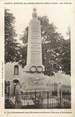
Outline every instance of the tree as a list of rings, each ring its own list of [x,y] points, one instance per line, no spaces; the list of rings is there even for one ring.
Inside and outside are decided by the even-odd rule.
[[[5,20],[4,19],[5,23],[4,21],[5,25],[5,62],[16,61],[16,57],[18,56],[17,50],[18,52],[18,44],[15,38],[16,36],[16,34],[14,28],[15,18],[11,12],[10,14],[10,11],[6,9],[5,12],[5,18],[4,16]]]
[[[26,64],[27,58],[27,45],[24,46],[21,46],[20,49],[20,57],[19,61],[18,61],[20,65],[22,65],[23,68]]]
[[[61,41],[64,40],[63,36],[55,30],[58,29],[56,27],[53,23],[49,23],[49,21],[47,17],[45,16],[42,17],[39,17],[39,19],[41,23],[41,29],[42,43],[42,55],[43,63],[45,67],[45,74],[49,75],[53,75],[53,72],[55,72],[59,70],[58,57],[60,50]]]
[[[67,34],[68,35],[68,39],[66,41],[65,39],[62,45],[61,58],[60,56],[61,60],[62,70],[63,71],[67,74],[70,74],[71,76],[71,52],[70,47],[71,49],[70,45],[71,41],[70,43],[71,39],[71,32],[69,28]]]
[[[62,61],[61,59],[62,66],[62,70],[67,74],[71,74],[70,67],[71,62],[70,49],[70,40],[65,40],[65,41],[62,51],[62,55],[61,53],[62,57]]]

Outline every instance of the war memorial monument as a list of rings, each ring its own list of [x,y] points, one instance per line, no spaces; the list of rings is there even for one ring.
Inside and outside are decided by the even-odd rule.
[[[64,77],[60,70],[57,74],[57,76],[50,76],[44,75],[44,72],[45,68],[42,63],[42,43],[41,32],[41,28],[40,21],[38,19],[37,12],[35,8],[33,9],[32,18],[29,24],[28,33],[28,38],[27,55],[27,63],[23,70],[22,78],[20,75],[19,84],[19,85],[15,87],[15,96],[14,94],[15,100],[15,105],[17,105],[13,108],[69,108],[71,107],[70,96],[70,80],[66,78],[62,78],[62,76]],[[10,98],[10,100],[14,100],[12,99]]]

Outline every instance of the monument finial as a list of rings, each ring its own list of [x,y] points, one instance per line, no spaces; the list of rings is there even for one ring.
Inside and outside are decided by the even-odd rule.
[[[33,9],[32,17],[34,18],[35,17],[36,19],[37,15],[36,8]]]

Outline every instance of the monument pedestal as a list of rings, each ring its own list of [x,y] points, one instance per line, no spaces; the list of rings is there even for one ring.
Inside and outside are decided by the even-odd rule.
[[[46,76],[42,73],[25,73],[25,74],[22,79],[20,83],[21,83],[23,93],[24,92],[34,92],[35,90],[38,91],[45,91],[49,90],[47,84],[49,79],[51,79],[47,76]]]

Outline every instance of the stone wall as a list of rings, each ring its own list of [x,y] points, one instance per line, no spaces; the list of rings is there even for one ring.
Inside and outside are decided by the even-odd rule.
[[[23,68],[16,62],[12,62],[14,63],[8,62],[10,63],[6,63],[5,66],[5,80],[7,81],[11,81],[17,78],[17,79],[21,79],[21,78],[23,74]],[[18,65],[19,70],[19,74],[17,75],[14,74],[14,66],[17,65]]]

